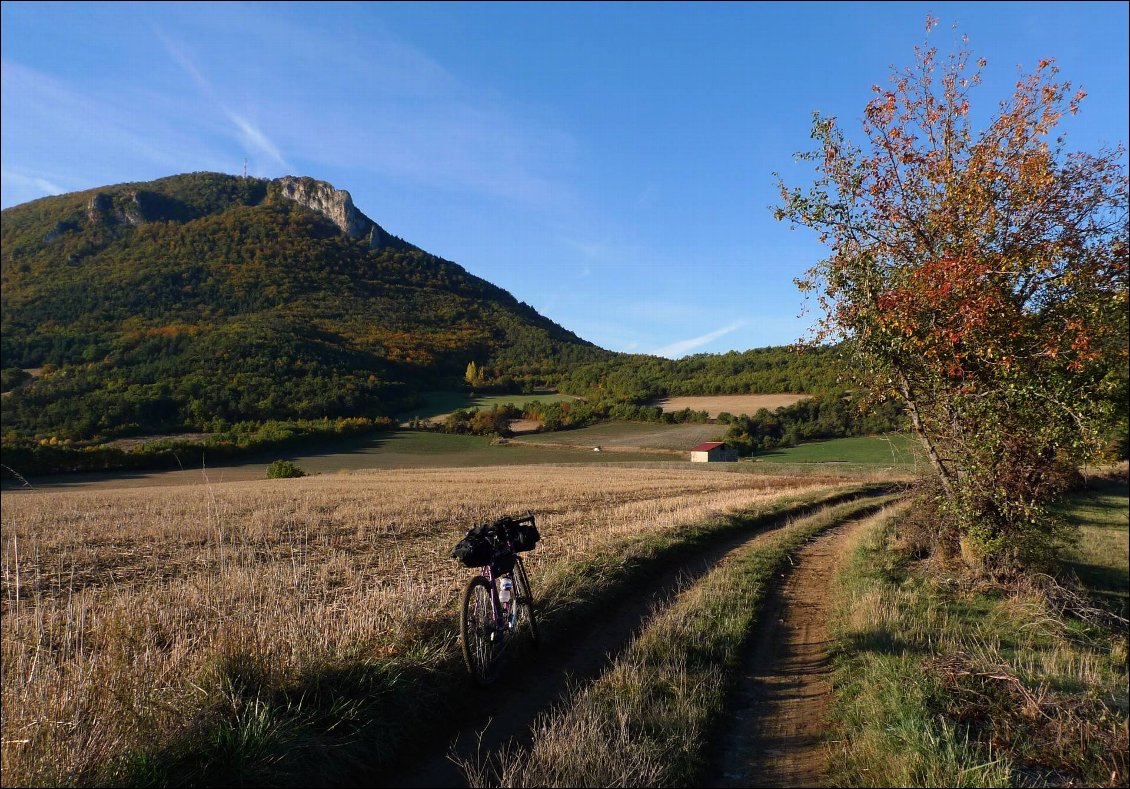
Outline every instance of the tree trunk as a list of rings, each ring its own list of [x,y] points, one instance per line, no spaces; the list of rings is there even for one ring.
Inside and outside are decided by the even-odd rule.
[[[907,406],[913,428],[924,448],[930,462],[938,476],[947,497],[953,497],[954,489],[952,475],[939,456],[932,440],[925,429],[912,391],[908,380],[901,370],[896,369],[898,389]]]

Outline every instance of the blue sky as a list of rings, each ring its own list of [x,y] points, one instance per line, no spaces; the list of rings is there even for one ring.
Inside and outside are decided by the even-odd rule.
[[[351,191],[356,206],[388,230],[487,279],[583,337],[609,349],[671,356],[784,344],[798,340],[809,323],[792,280],[824,254],[812,233],[773,220],[777,171],[795,186],[812,181],[792,156],[808,147],[812,112],[835,115],[855,130],[873,84],[885,83],[890,67],[911,64],[928,13],[942,20],[930,38],[945,52],[964,32],[975,55],[989,60],[976,105],[989,111],[1011,90],[1019,66],[1030,71],[1040,58],[1055,57],[1062,76],[1090,93],[1079,115],[1064,122],[1070,147],[1087,150],[1128,141],[1128,3],[594,3],[162,4],[4,2],[2,6],[2,207],[52,194],[201,170],[249,173],[259,176],[308,175]]]

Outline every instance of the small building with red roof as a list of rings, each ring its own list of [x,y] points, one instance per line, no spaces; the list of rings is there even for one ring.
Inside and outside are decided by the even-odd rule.
[[[724,442],[705,442],[694,447],[690,450],[691,454],[690,458],[691,462],[733,462],[737,461],[737,451],[727,448]]]

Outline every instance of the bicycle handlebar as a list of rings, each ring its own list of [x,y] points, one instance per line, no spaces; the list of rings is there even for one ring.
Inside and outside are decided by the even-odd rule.
[[[488,524],[491,527],[499,527],[516,526],[526,524],[536,525],[535,517],[532,513],[528,512],[523,516],[503,516]]]

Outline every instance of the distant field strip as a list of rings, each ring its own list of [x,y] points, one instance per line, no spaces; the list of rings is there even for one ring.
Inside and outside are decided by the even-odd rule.
[[[682,424],[672,425],[652,423],[634,423],[612,422],[576,429],[518,437],[512,443],[533,446],[555,446],[596,447],[616,449],[664,450],[687,453],[693,447],[705,441],[721,440],[726,428],[715,424]]]
[[[763,408],[773,411],[779,408],[789,406],[810,397],[811,395],[782,393],[773,394],[721,395],[697,396],[682,396],[661,400],[658,404],[664,412],[678,411],[689,408],[695,411],[707,411],[711,418],[715,418],[721,413],[725,412],[735,415],[747,414],[751,415]]]
[[[2,765],[6,785],[105,783],[135,780],[137,764],[151,764],[152,755],[211,730],[222,749],[252,730],[285,748],[288,719],[267,702],[289,688],[313,687],[338,668],[388,664],[387,671],[424,673],[449,658],[454,642],[454,604],[469,572],[447,556],[468,525],[508,512],[535,511],[545,539],[528,561],[536,589],[546,599],[569,600],[579,564],[622,552],[625,545],[722,513],[843,487],[837,476],[784,477],[641,468],[539,467],[373,471],[302,479],[106,491],[40,491],[4,496],[0,598],[3,674]],[[266,782],[275,759],[266,751],[258,773],[241,773],[249,783]]]

